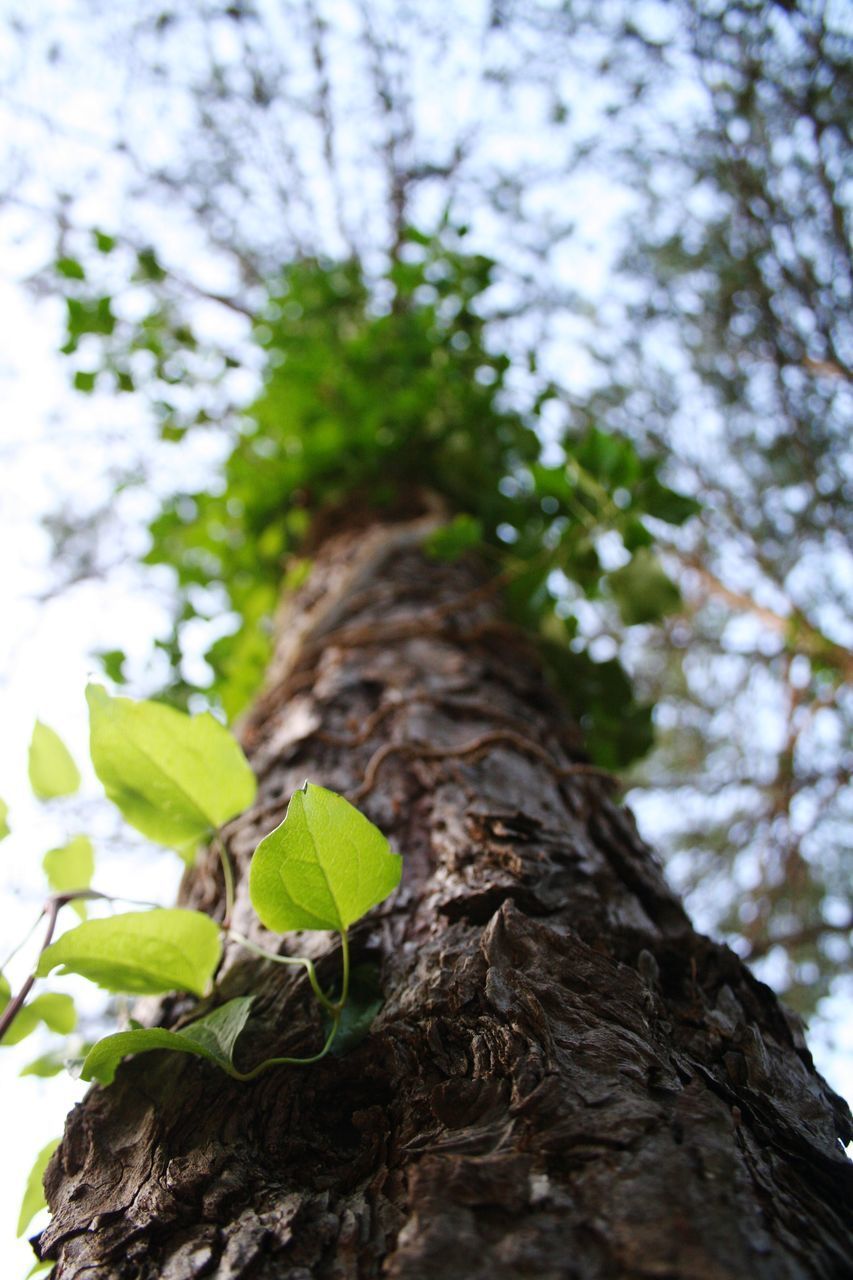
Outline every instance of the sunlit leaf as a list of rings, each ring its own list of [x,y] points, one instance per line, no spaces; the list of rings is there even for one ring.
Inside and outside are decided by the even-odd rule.
[[[307,782],[291,799],[284,821],[257,846],[250,868],[250,894],[253,905],[263,923],[271,930],[344,930],[371,908],[384,899],[399,883],[403,859],[391,852],[386,837],[343,797]]]
[[[0,798],[0,840],[6,838],[10,833],[10,828],[8,822],[8,813],[9,811],[7,803]]]
[[[76,1009],[72,998],[66,994],[56,993],[43,993],[25,1004],[15,1017],[0,1042],[5,1047],[17,1044],[29,1035],[41,1024],[58,1033],[67,1034],[73,1030],[76,1024]]]
[[[50,1159],[60,1142],[58,1137],[45,1145],[38,1154],[28,1176],[19,1214],[16,1233],[18,1237],[22,1236],[35,1215],[46,1206],[43,1182],[44,1174]]]
[[[42,953],[37,972],[43,977],[59,965],[61,974],[77,973],[109,991],[137,994],[155,994],[179,989],[203,996],[209,985],[221,954],[220,932],[214,921],[203,913],[181,909],[157,909],[146,911],[125,913],[108,918],[87,921],[66,933]]]
[[[207,713],[193,717],[159,703],[109,696],[101,686],[90,685],[86,691],[90,709],[91,753],[95,770],[107,793],[128,822],[150,838],[186,854],[205,836],[252,804],[256,791],[256,779],[236,740],[214,717]]]
[[[82,1067],[82,1078],[108,1084],[113,1080],[118,1063],[127,1055],[159,1049],[168,1049],[201,1056],[227,1070],[231,1066],[235,1044],[248,1018],[253,997],[237,997],[195,1022],[175,1032],[162,1028],[139,1028],[111,1035],[94,1045],[88,1053]]]
[[[87,836],[79,835],[74,837],[64,846],[50,850],[45,854],[42,863],[50,887],[54,892],[63,893],[76,889],[84,889],[90,886],[94,870],[94,849],[91,841]]]
[[[36,797],[44,800],[73,794],[79,787],[81,779],[79,771],[63,741],[55,731],[40,721],[36,721],[30,743],[28,768],[30,784]]]

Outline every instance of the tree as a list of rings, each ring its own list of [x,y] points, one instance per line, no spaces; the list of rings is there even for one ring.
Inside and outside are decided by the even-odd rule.
[[[406,854],[402,890],[354,933],[354,960],[378,964],[384,1006],[360,1046],[314,1067],[272,1071],[252,1085],[235,1085],[206,1063],[145,1054],[75,1108],[45,1182],[54,1217],[37,1244],[42,1255],[58,1262],[57,1277],[90,1276],[583,1276],[842,1276],[849,1262],[849,1166],[837,1142],[851,1137],[849,1112],[815,1073],[796,1023],[729,950],[694,933],[605,775],[581,761],[577,734],[557,705],[526,635],[506,622],[493,578],[475,555],[448,561],[425,556],[422,542],[443,518],[425,498],[418,509],[378,518],[351,506],[328,519],[311,574],[279,621],[277,652],[264,693],[243,724],[242,736],[261,782],[256,805],[228,829],[228,845],[239,870],[305,775],[350,794]],[[319,1035],[300,981],[280,980],[266,963],[229,954],[219,981],[224,997],[258,991],[264,1013],[251,1048],[262,1053],[274,1041],[308,1051]],[[221,913],[223,884],[207,859],[185,877],[183,902]],[[235,920],[246,928],[245,878],[240,877]],[[324,980],[338,960],[321,947],[316,957]],[[168,1023],[186,1009],[178,999],[159,1011]]]
[[[386,256],[399,259],[411,223],[434,231],[445,209],[469,222],[475,247],[499,261],[493,289],[478,301],[492,348],[508,354],[504,399],[533,415],[550,437],[619,432],[667,457],[666,475],[704,502],[701,517],[663,546],[666,570],[682,589],[682,604],[663,628],[625,627],[616,610],[586,610],[566,577],[563,603],[598,656],[619,654],[657,710],[658,752],[631,774],[639,813],[703,924],[726,938],[805,1014],[849,963],[848,847],[850,638],[843,621],[848,561],[842,497],[849,394],[845,290],[850,277],[844,168],[849,90],[844,26],[831,6],[681,0],[668,6],[614,4],[442,6],[263,4],[135,5],[132,11],[83,0],[46,24],[26,5],[15,18],[64,108],[68,83],[103,81],[120,67],[120,86],[92,131],[46,100],[40,71],[9,135],[32,137],[30,162],[14,164],[6,205],[42,216],[54,249],[34,284],[65,293],[76,387],[150,403],[156,434],[140,421],[134,442],[95,448],[92,465],[108,465],[116,487],[94,511],[70,492],[48,519],[67,583],[108,574],[128,537],[120,514],[149,476],[188,471],[213,437],[237,432],[258,353],[246,323],[260,317],[283,263],[315,256],[359,260],[375,282]],[[163,638],[157,656],[181,663],[181,630],[197,635],[201,616],[186,593],[174,635]],[[92,229],[97,190],[123,191],[122,216]],[[583,277],[616,251],[623,255],[597,291]],[[196,441],[177,466],[168,444]],[[47,183],[32,155],[53,157]],[[226,331],[212,308],[238,324]]]
[[[384,1005],[366,1040],[339,1059],[238,1090],[198,1064],[135,1062],[77,1110],[47,1179],[56,1216],[39,1247],[60,1257],[60,1274],[379,1274],[565,1274],[567,1255],[578,1274],[842,1274],[848,1114],[815,1075],[795,1025],[727,950],[696,936],[613,794],[613,775],[649,746],[649,716],[615,662],[593,661],[580,620],[584,606],[641,627],[682,606],[653,549],[660,522],[678,530],[697,507],[661,481],[657,459],[614,430],[623,401],[593,419],[540,372],[538,343],[528,344],[531,397],[510,384],[519,362],[499,354],[482,305],[495,267],[444,215],[434,236],[411,228],[412,189],[437,171],[414,161],[394,42],[366,27],[378,102],[389,103],[384,134],[390,239],[379,267],[350,243],[331,261],[304,245],[281,271],[280,248],[250,246],[244,226],[222,230],[228,188],[159,173],[157,181],[186,192],[196,216],[240,266],[241,287],[217,301],[253,319],[263,387],[252,404],[220,416],[216,401],[236,357],[201,342],[186,307],[187,283],[148,245],[69,225],[63,205],[55,270],[65,283],[69,352],[81,392],[110,377],[121,393],[147,387],[166,444],[179,444],[223,415],[230,430],[223,477],[170,498],[153,524],[149,559],[177,570],[179,595],[168,697],[197,699],[182,664],[184,626],[230,609],[229,629],[207,651],[214,682],[206,692],[234,714],[246,705],[268,659],[270,618],[286,564],[289,603],[263,693],[242,729],[262,782],[261,802],[228,833],[239,866],[307,773],[357,799],[409,857],[409,878],[400,895],[358,933],[358,957],[378,965]],[[278,983],[255,963],[229,956],[218,995],[259,989],[265,996],[246,1051],[283,1042],[308,1052],[319,1034],[297,983]],[[269,73],[234,56],[192,91],[219,163],[242,174],[229,112],[268,99]],[[317,90],[312,119],[329,125],[322,22],[306,7]],[[185,880],[184,900],[222,913],[216,868],[203,862]],[[109,276],[124,253],[146,306],[129,314]],[[215,21],[251,29],[254,53],[267,53],[244,6],[228,6]],[[150,1015],[172,1025],[190,1009],[178,996]],[[208,401],[186,392],[187,375],[208,370]],[[513,213],[523,182],[492,189]],[[546,415],[554,403],[572,411],[557,435]],[[460,152],[439,176],[452,187],[464,168]],[[556,15],[537,10],[529,27],[552,32]],[[583,723],[587,759],[560,698]],[[334,175],[334,133],[326,127],[324,157]],[[325,975],[336,957],[317,954]]]

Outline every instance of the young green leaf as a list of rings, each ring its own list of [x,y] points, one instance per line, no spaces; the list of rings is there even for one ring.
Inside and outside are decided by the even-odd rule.
[[[28,1176],[18,1218],[17,1229],[17,1237],[22,1236],[32,1219],[46,1204],[43,1183],[43,1179],[48,1163],[61,1139],[57,1138],[45,1145],[37,1156]]]
[[[67,932],[43,952],[37,970],[38,976],[44,976],[61,964],[61,973],[78,973],[109,991],[136,994],[156,994],[176,989],[203,995],[208,987],[218,963],[221,951],[220,931],[213,920],[203,913],[181,909],[157,909],[148,911],[123,913],[109,918],[88,921]]]
[[[248,1018],[253,997],[237,997],[204,1017],[176,1032],[161,1028],[143,1028],[122,1032],[106,1037],[91,1048],[85,1059],[81,1073],[84,1080],[97,1080],[103,1084],[112,1083],[118,1063],[125,1055],[159,1049],[171,1049],[203,1057],[227,1071],[231,1069],[235,1044]]]
[[[79,835],[74,837],[64,846],[50,850],[44,856],[42,864],[51,889],[55,892],[62,893],[77,889],[89,888],[94,871],[94,851],[91,840],[87,836]]]
[[[10,833],[10,828],[8,824],[8,806],[4,800],[0,799],[0,840],[6,838]]]
[[[43,800],[70,795],[77,791],[81,780],[79,771],[63,741],[54,730],[37,720],[35,724],[29,748],[29,778],[32,789],[36,797]]]
[[[19,1043],[43,1023],[51,1030],[64,1034],[70,1033],[76,1025],[76,1010],[72,998],[66,994],[56,993],[44,993],[24,1005],[7,1029],[0,1042],[5,1047]]]
[[[343,797],[307,782],[291,799],[284,821],[257,846],[250,868],[250,897],[263,924],[272,931],[301,930],[344,930],[382,900],[399,884],[402,864],[401,856],[391,853],[385,836]]]
[[[91,684],[86,691],[90,710],[91,754],[95,770],[107,793],[129,823],[151,839],[185,853],[193,853],[198,842],[253,803],[257,782],[241,749],[229,732],[210,714],[191,717],[163,704],[110,697],[102,687]]]
[[[0,1015],[8,1004],[11,997],[11,989],[7,978],[0,972]]]

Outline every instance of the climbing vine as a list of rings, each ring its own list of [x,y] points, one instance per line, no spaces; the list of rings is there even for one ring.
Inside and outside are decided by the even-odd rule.
[[[371,975],[357,974],[358,998],[353,1002],[348,929],[398,886],[402,863],[380,831],[346,799],[307,781],[291,798],[284,820],[258,844],[249,869],[249,897],[260,924],[273,933],[326,931],[338,934],[342,977],[335,990],[325,990],[309,956],[278,954],[233,929],[234,877],[224,828],[254,803],[257,781],[237,741],[209,712],[194,717],[164,704],[111,696],[98,684],[88,688],[91,758],[97,776],[126,821],[149,838],[174,850],[190,865],[205,843],[217,849],[225,888],[225,908],[221,922],[199,911],[147,905],[101,918],[85,918],[89,903],[118,901],[93,889],[94,853],[91,840],[79,834],[45,856],[44,866],[52,893],[42,910],[45,930],[37,962],[15,995],[0,970],[0,1046],[18,1043],[42,1024],[65,1035],[74,1029],[77,1014],[70,995],[45,991],[30,999],[34,985],[50,976],[79,975],[111,994],[152,995],[183,991],[203,1002],[197,1015],[175,1030],[132,1024],[88,1046],[76,1066],[84,1080],[110,1084],[123,1057],[163,1048],[202,1057],[239,1081],[249,1081],[275,1066],[313,1064],[338,1045],[346,1048],[365,1034],[380,1003]],[[253,995],[218,1002],[215,978],[227,942],[243,947],[271,962],[299,968],[306,974],[324,1023],[323,1047],[309,1056],[274,1055],[255,1063],[235,1062],[236,1045],[252,1013]],[[30,747],[30,780],[37,797],[47,802],[76,792],[81,773],[56,731],[37,723]],[[33,1074],[49,1075],[62,1068],[63,1054],[54,1052],[30,1064]],[[19,1234],[43,1203],[29,1179]],[[67,906],[84,918],[53,941],[58,922]],[[37,1158],[38,1188],[52,1145]]]

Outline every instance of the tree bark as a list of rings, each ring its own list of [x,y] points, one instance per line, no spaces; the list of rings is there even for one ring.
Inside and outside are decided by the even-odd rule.
[[[502,621],[499,597],[478,561],[432,562],[419,548],[429,517],[334,534],[320,546],[311,577],[280,620],[280,642],[266,690],[241,732],[260,782],[257,804],[226,832],[239,875],[235,927],[267,945],[276,944],[251,918],[245,873],[256,842],[282,818],[289,796],[307,778],[350,796],[405,856],[402,887],[353,931],[354,959],[378,964],[384,1004],[366,1039],[347,1054],[307,1068],[276,1068],[247,1085],[235,1083],[207,1063],[180,1055],[148,1054],[124,1064],[111,1088],[95,1087],[73,1111],[45,1181],[53,1219],[36,1244],[61,1278],[316,1280],[492,1280],[629,1277],[782,1278],[850,1276],[850,1165],[838,1143],[851,1137],[850,1111],[816,1073],[799,1031],[770,992],[727,949],[695,933],[608,779],[584,766],[577,731],[568,724],[526,638]],[[215,999],[256,992],[255,1014],[237,1055],[244,1068],[271,1052],[308,1053],[321,1044],[323,1031],[304,980],[229,944]],[[222,886],[212,854],[184,882],[183,901],[222,916]],[[325,934],[281,940],[281,948],[316,955],[324,982],[333,980],[341,956]],[[156,1016],[170,1026],[193,1006],[178,996],[160,1003]]]

